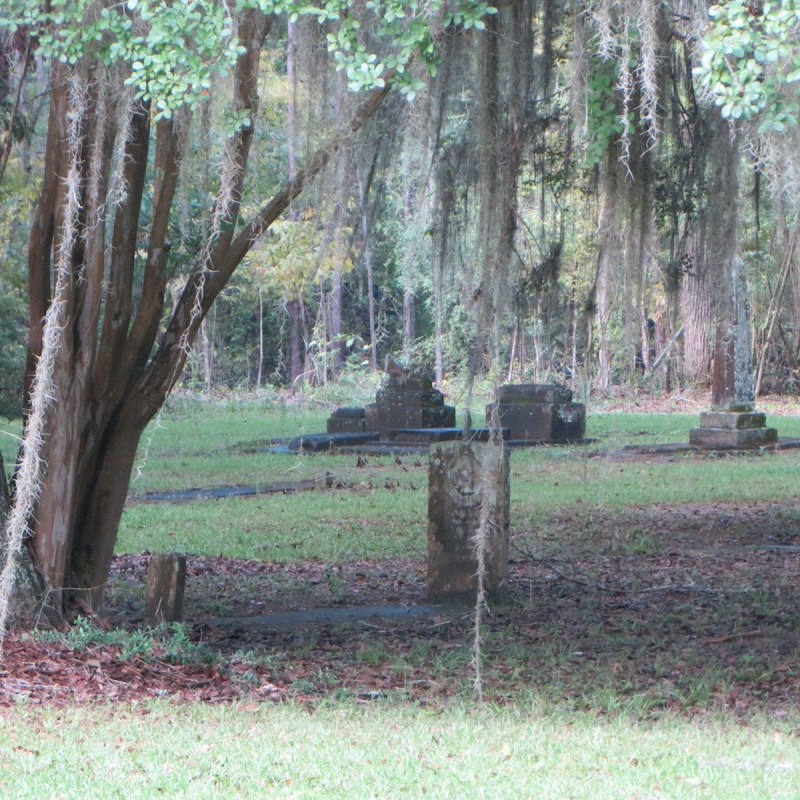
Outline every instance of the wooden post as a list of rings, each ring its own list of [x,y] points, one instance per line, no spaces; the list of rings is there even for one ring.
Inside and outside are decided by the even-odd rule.
[[[151,557],[148,564],[146,591],[146,621],[152,628],[162,623],[182,622],[184,593],[186,574],[186,556],[173,554],[156,554]]]

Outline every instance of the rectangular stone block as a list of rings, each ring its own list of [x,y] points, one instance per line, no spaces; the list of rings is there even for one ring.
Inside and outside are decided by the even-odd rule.
[[[510,440],[549,442],[558,442],[579,441],[585,437],[585,408],[582,404],[566,403],[532,404],[511,403],[499,405],[498,409],[501,425],[509,430]],[[487,425],[494,406],[490,404],[487,408]]]
[[[701,427],[690,430],[690,445],[708,449],[740,449],[755,448],[772,444],[777,442],[778,438],[777,430],[773,428],[729,429],[721,428],[705,428]]]
[[[546,384],[507,384],[499,387],[497,391],[498,402],[502,404],[523,403],[572,403],[573,393],[569,388],[558,385]]]
[[[440,406],[444,404],[444,397],[443,393],[436,389],[430,389],[426,390],[398,388],[384,386],[378,389],[376,393],[376,404],[396,404],[418,406]]]
[[[364,419],[365,413],[363,407],[339,407],[332,412],[331,416],[335,418],[351,418]]]
[[[365,431],[365,420],[363,416],[359,417],[342,417],[330,416],[326,423],[326,429],[329,434],[338,433],[357,433]]]
[[[445,441],[452,441],[460,439],[463,434],[463,429],[453,428],[426,428],[404,429],[394,429],[389,434],[390,441],[423,443]]]
[[[365,406],[365,422],[367,431],[378,431],[384,438],[393,430],[399,429],[436,428],[455,428],[455,407],[446,405],[425,407],[400,404],[381,404],[375,403]]]
[[[700,428],[713,428],[731,430],[752,429],[765,427],[766,423],[766,415],[763,413],[745,413],[713,411],[700,413]]]
[[[478,562],[476,554],[476,532],[484,534],[484,589],[491,593],[497,591],[505,581],[508,569],[509,531],[509,449],[496,443],[453,442],[433,445],[430,453],[429,470],[427,580],[429,598],[435,600],[464,600],[474,603],[478,580]]]

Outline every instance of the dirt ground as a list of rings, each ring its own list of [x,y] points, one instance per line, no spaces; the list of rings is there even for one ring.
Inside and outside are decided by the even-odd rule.
[[[742,717],[757,713],[783,717],[800,703],[800,582],[800,500],[797,505],[763,503],[644,507],[620,510],[579,507],[561,510],[538,531],[512,530],[512,560],[506,589],[484,612],[480,631],[482,682],[485,698],[498,704],[525,699],[603,713],[628,712],[645,717],[665,713],[702,714],[726,711]],[[313,703],[330,696],[365,702],[386,698],[436,705],[454,696],[473,697],[475,624],[471,608],[431,608],[426,605],[424,558],[355,562],[342,566],[308,563],[284,565],[228,559],[189,557],[185,608],[189,650],[149,638],[150,652],[136,653],[141,633],[147,554],[115,559],[106,617],[92,621],[96,635],[55,641],[24,629],[8,635],[0,662],[0,705],[111,701],[137,703],[156,697],[213,702],[297,699]],[[693,413],[707,407],[708,398],[672,396],[608,399],[597,410]],[[798,414],[800,403],[768,397],[767,413]],[[127,631],[125,642],[112,634]]]
[[[769,504],[719,504],[615,510],[578,508],[560,512],[548,522],[547,529],[575,532],[565,547],[563,535],[530,537],[525,531],[513,532],[511,574],[504,595],[491,603],[482,621],[483,694],[494,702],[512,702],[524,697],[602,712],[625,710],[646,715],[668,712],[697,713],[723,709],[745,716],[754,712],[783,716],[800,701],[798,614],[800,595],[800,506]],[[333,565],[310,563],[288,566],[228,559],[189,558],[185,607],[191,637],[215,663],[183,663],[171,656],[167,645],[145,657],[123,657],[123,647],[101,641],[74,650],[27,633],[14,634],[6,643],[0,670],[0,702],[59,703],[110,699],[136,702],[151,697],[226,702],[236,698],[317,700],[327,696],[352,697],[364,702],[385,696],[429,704],[472,694],[474,622],[470,608],[426,608],[424,559]],[[141,624],[147,554],[116,559],[107,618],[97,624],[134,630]],[[320,611],[370,609],[344,622]],[[389,607],[394,611],[375,614],[375,607]]]

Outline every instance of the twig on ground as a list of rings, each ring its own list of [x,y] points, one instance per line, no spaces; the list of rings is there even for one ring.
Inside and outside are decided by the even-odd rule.
[[[707,638],[705,642],[712,644],[718,644],[745,638],[750,638],[762,636],[763,632],[759,629],[753,630]]]

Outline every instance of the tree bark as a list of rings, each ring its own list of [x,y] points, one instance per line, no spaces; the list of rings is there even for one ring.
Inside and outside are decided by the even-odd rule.
[[[706,177],[705,205],[700,211],[690,236],[687,268],[683,280],[684,346],[686,377],[696,385],[708,387],[718,334],[733,318],[733,297],[731,285],[731,268],[736,248],[738,180],[739,166],[739,140],[716,108],[706,111],[699,124],[698,143],[703,173]]]
[[[392,82],[373,92],[356,108],[347,125],[310,159],[237,235],[235,231],[253,128],[245,126],[230,143],[236,170],[220,193],[229,199],[224,219],[207,253],[189,277],[163,333],[159,334],[166,284],[168,252],[167,227],[183,158],[180,131],[188,120],[158,122],[155,133],[154,173],[149,229],[144,228],[141,217],[151,136],[149,108],[139,104],[111,109],[116,97],[101,94],[112,81],[95,80],[91,72],[53,67],[53,94],[46,157],[46,176],[33,227],[29,250],[30,314],[28,390],[42,345],[42,319],[51,297],[50,274],[56,256],[64,276],[64,323],[60,331],[45,438],[40,452],[47,465],[36,508],[29,522],[33,535],[30,546],[35,564],[48,586],[50,606],[59,614],[100,608],[140,437],[178,378],[207,311],[256,240],[380,106]],[[261,12],[249,11],[241,15],[239,31],[244,50],[234,75],[236,107],[255,117],[259,55],[269,22]],[[110,248],[105,246],[104,231],[109,169],[115,136],[127,129],[124,199],[115,208]],[[69,217],[65,179],[71,168],[78,171],[80,198],[75,215]],[[79,76],[89,91],[85,108],[74,108],[68,82]],[[141,283],[135,283],[136,240],[147,230],[147,250]],[[70,159],[70,133],[79,139],[80,158]],[[127,109],[132,116],[128,126],[117,117]],[[74,241],[67,253],[63,244]]]

